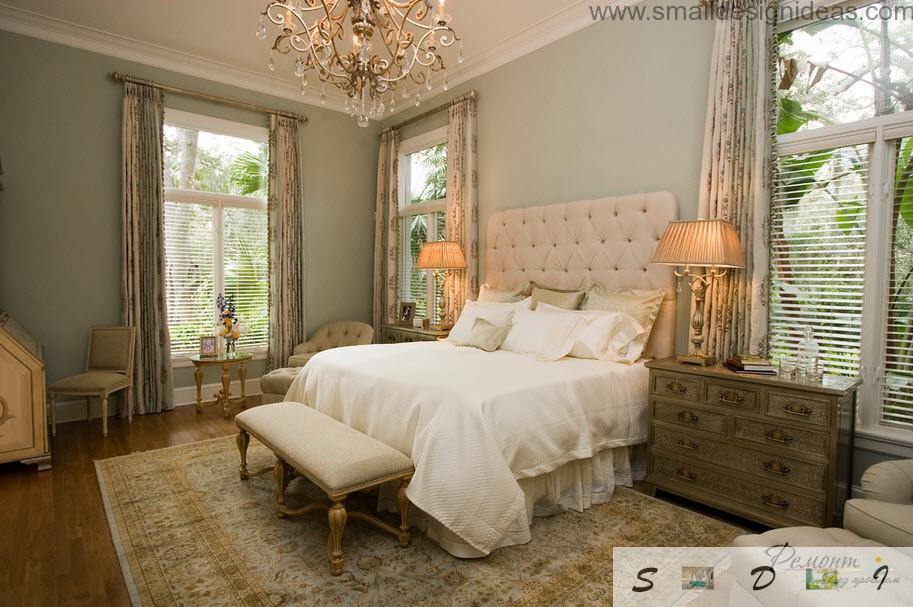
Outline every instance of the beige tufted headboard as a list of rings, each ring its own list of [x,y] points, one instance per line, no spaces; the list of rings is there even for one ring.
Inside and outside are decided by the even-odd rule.
[[[650,256],[668,223],[678,218],[678,203],[671,192],[655,192],[559,204],[513,209],[493,214],[488,221],[484,279],[492,288],[505,289],[517,288],[532,280],[547,286],[564,289],[585,288],[595,282],[610,288],[666,289],[666,294],[645,353],[658,359],[674,354],[676,293],[673,268],[649,263]]]

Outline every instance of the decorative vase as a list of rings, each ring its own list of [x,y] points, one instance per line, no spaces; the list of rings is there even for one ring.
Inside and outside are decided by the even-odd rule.
[[[236,339],[226,337],[224,341],[225,341],[225,350],[227,358],[234,358],[236,354]]]

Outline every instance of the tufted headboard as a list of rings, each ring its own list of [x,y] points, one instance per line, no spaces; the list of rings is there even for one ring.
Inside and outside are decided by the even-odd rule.
[[[485,282],[496,289],[518,288],[531,280],[550,287],[566,289],[585,288],[595,282],[610,288],[666,289],[666,295],[645,351],[646,355],[661,358],[674,354],[676,293],[673,268],[649,263],[650,256],[669,222],[678,219],[678,203],[671,192],[655,192],[559,204],[512,209],[493,214],[488,221],[484,275]]]

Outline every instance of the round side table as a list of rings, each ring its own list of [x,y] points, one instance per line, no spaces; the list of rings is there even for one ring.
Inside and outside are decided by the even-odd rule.
[[[195,368],[194,374],[196,386],[196,413],[201,413],[204,406],[221,405],[225,418],[230,417],[229,409],[231,404],[239,404],[242,410],[246,408],[246,363],[253,358],[250,353],[239,352],[229,356],[222,354],[215,356],[208,356],[192,355],[190,359]],[[221,366],[222,370],[221,380],[222,386],[220,392],[214,395],[214,400],[204,403],[202,399],[202,390],[203,368],[212,366]],[[237,368],[241,394],[240,398],[231,399],[230,390],[230,370],[233,366]]]

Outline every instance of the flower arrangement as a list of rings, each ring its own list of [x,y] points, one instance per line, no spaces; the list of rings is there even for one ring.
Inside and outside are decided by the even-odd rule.
[[[216,303],[219,321],[215,328],[216,334],[224,338],[226,345],[226,352],[230,354],[235,352],[235,341],[248,332],[248,327],[237,318],[233,294],[226,297],[221,294],[216,298]]]

